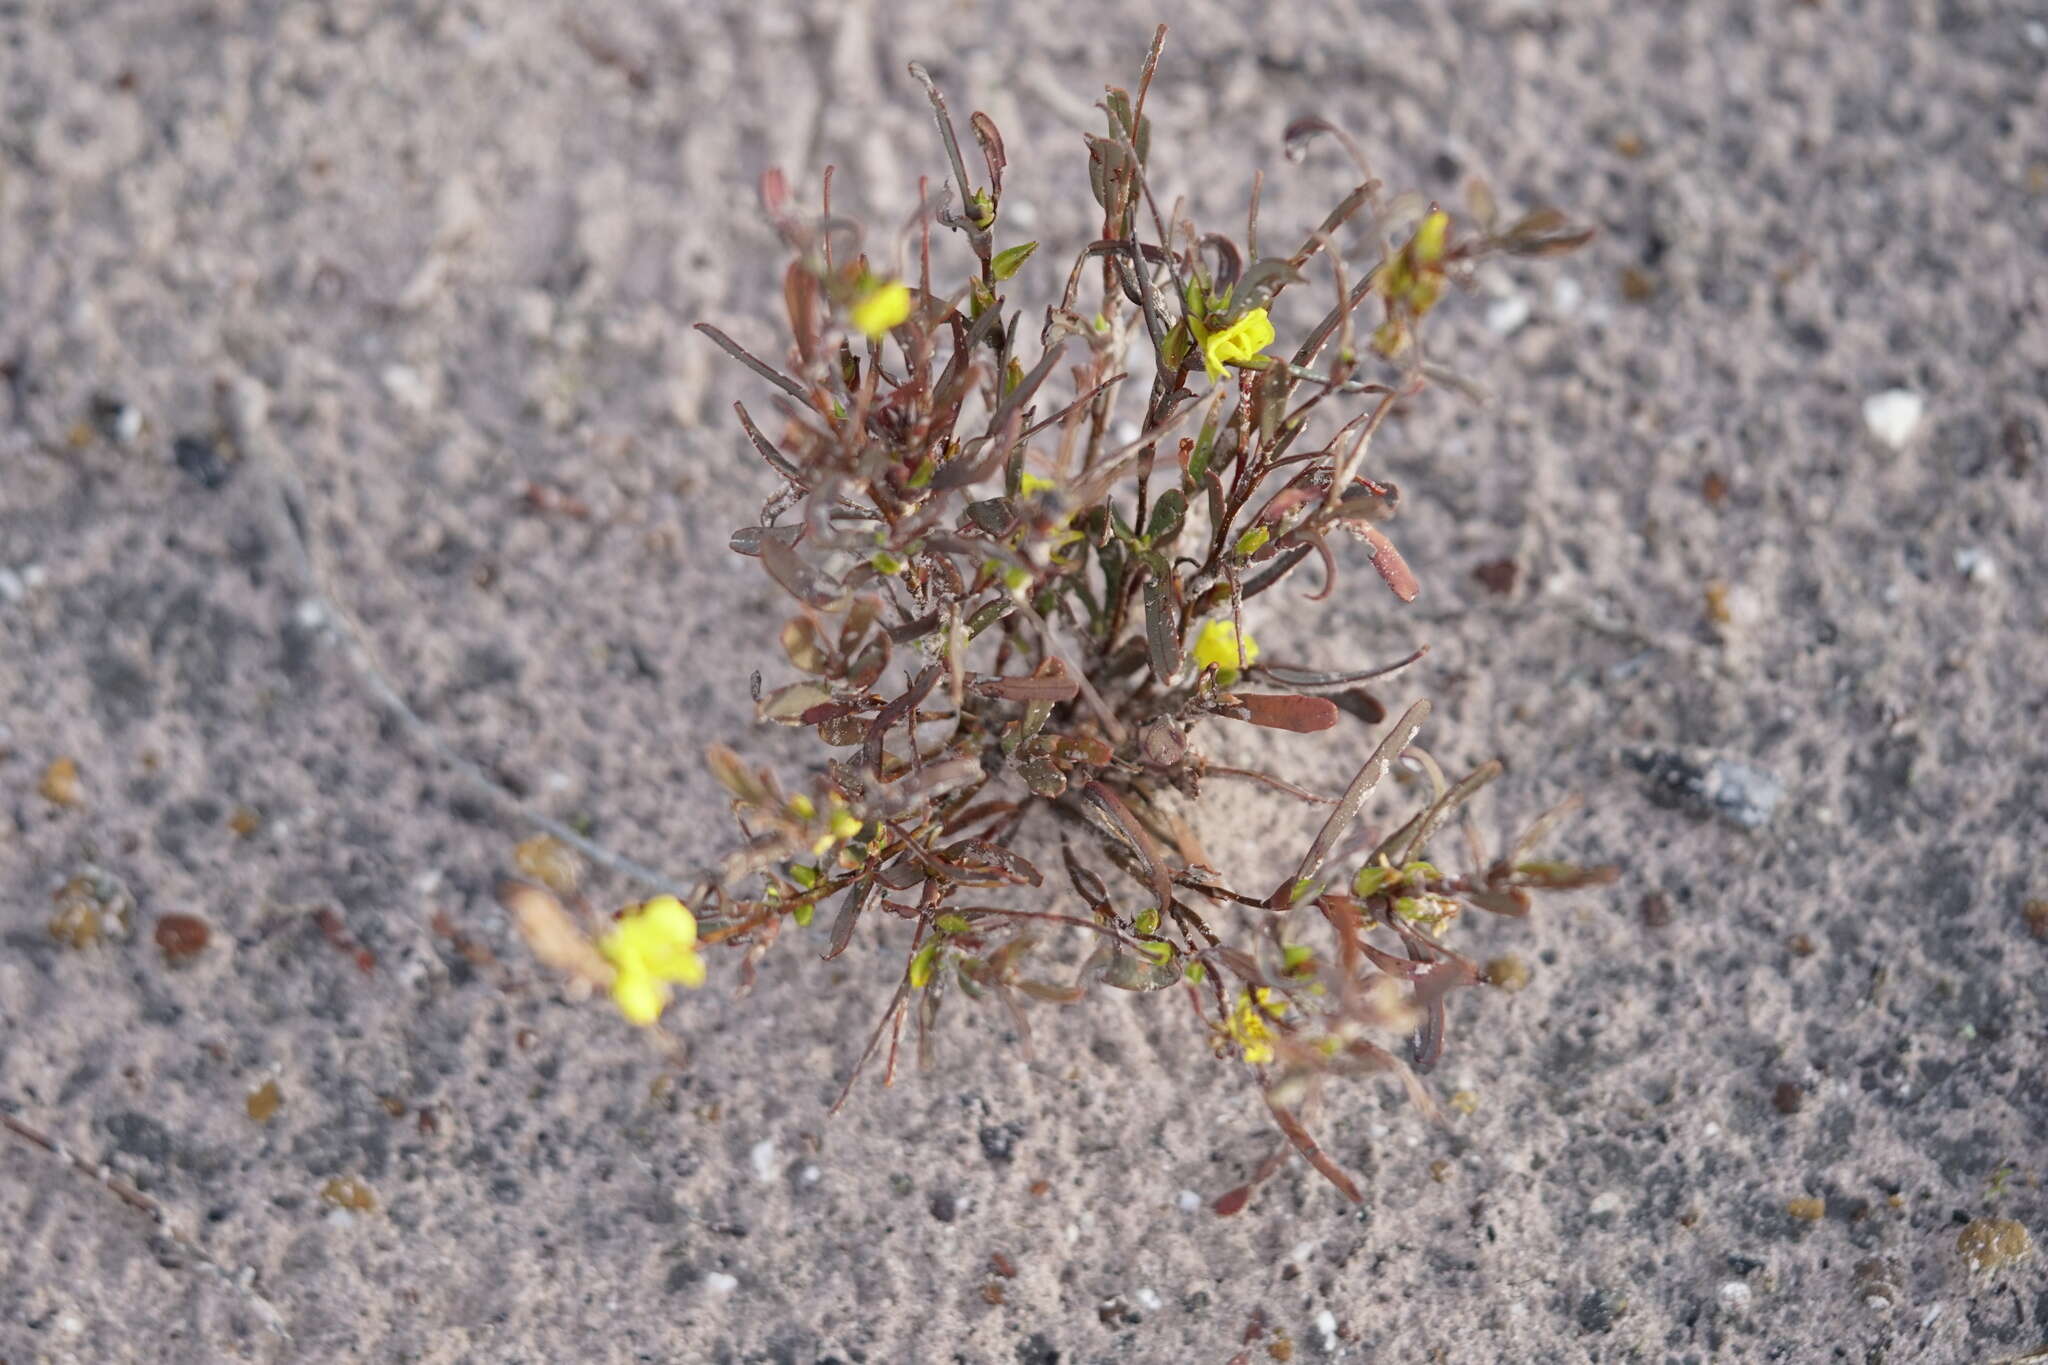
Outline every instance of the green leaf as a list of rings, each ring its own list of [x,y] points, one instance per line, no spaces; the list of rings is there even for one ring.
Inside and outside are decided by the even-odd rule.
[[[936,922],[937,927],[941,932],[951,935],[964,934],[970,931],[970,925],[964,918],[958,915],[949,913],[939,916]]]
[[[1013,277],[1039,246],[1035,240],[997,252],[991,263],[992,272],[997,280],[1007,280]]]
[[[799,927],[807,927],[811,924],[815,911],[814,903],[807,901],[796,905],[792,912],[792,918]]]
[[[1384,866],[1368,866],[1360,870],[1354,879],[1352,888],[1354,897],[1363,899],[1379,893],[1389,886],[1400,883],[1401,875],[1398,870]]]
[[[1164,585],[1155,577],[1145,583],[1143,591],[1145,622],[1149,661],[1154,677],[1163,684],[1168,684],[1177,677],[1182,663],[1182,655]]]
[[[1150,516],[1146,538],[1150,546],[1157,547],[1170,544],[1180,532],[1185,522],[1187,510],[1186,496],[1177,488],[1170,488],[1161,495]]]
[[[923,946],[912,959],[908,972],[908,981],[912,989],[922,990],[929,982],[932,976],[940,945],[939,941],[932,941]]]

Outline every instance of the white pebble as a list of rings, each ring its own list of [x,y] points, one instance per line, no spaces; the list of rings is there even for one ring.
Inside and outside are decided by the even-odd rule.
[[[1719,1298],[1724,1305],[1730,1308],[1740,1308],[1745,1306],[1751,1301],[1752,1291],[1746,1283],[1739,1281],[1730,1281],[1722,1284],[1719,1289]]]
[[[59,1331],[65,1335],[74,1336],[81,1334],[86,1326],[81,1316],[67,1312],[58,1318],[56,1325]]]
[[[1942,1315],[1945,1305],[1937,1303],[1928,1308],[1922,1316],[1920,1325],[1924,1329],[1931,1326]]]
[[[1566,275],[1557,277],[1552,284],[1550,306],[1553,312],[1562,317],[1571,317],[1583,306],[1585,295],[1583,286],[1573,277]]]
[[[712,1272],[706,1275],[704,1282],[707,1291],[720,1295],[730,1294],[736,1290],[739,1282],[735,1276],[721,1272]]]
[[[433,410],[436,398],[432,382],[416,368],[403,365],[392,365],[385,368],[380,376],[383,385],[389,395],[403,407],[415,413],[423,414]]]
[[[1334,1354],[1338,1345],[1337,1330],[1337,1321],[1333,1312],[1327,1309],[1318,1310],[1313,1322],[1321,1338],[1322,1349],[1327,1354]]]
[[[1589,1206],[1589,1212],[1594,1215],[1605,1215],[1619,1212],[1624,1204],[1623,1196],[1616,1192],[1607,1190],[1592,1200]]]
[[[1532,311],[1531,302],[1522,294],[1512,294],[1496,300],[1488,306],[1485,317],[1486,323],[1490,330],[1503,337],[1512,335],[1528,322]]]
[[[1133,1297],[1140,1308],[1147,1312],[1158,1312],[1163,1306],[1163,1299],[1155,1290],[1146,1286],[1135,1291]]]
[[[320,598],[308,597],[299,601],[294,610],[294,621],[299,628],[308,632],[320,629],[326,622],[327,616],[326,608]]]
[[[756,1179],[763,1183],[771,1182],[775,1176],[778,1157],[777,1147],[773,1139],[765,1139],[754,1144],[750,1150],[749,1159]]]
[[[121,403],[113,411],[108,422],[108,434],[121,446],[130,446],[139,438],[142,428],[142,414],[133,404]]]
[[[19,603],[26,597],[27,589],[20,575],[11,569],[0,568],[0,599],[10,603]]]
[[[1955,568],[1973,585],[1986,586],[1996,581],[1998,574],[1997,562],[1987,553],[1978,547],[1967,547],[1956,550],[1954,557]]]
[[[1201,1196],[1192,1190],[1183,1189],[1176,1198],[1176,1204],[1179,1210],[1184,1213],[1193,1213],[1199,1210],[1202,1204]]]
[[[805,1184],[816,1184],[821,1178],[821,1169],[814,1164],[806,1164],[799,1172],[799,1180]]]
[[[1893,389],[1869,397],[1863,402],[1862,413],[1867,428],[1874,437],[1893,450],[1903,449],[1919,425],[1925,412],[1925,401],[1919,394],[1903,389]]]
[[[2037,49],[2048,50],[2048,24],[2037,21],[2028,21],[2023,26],[2022,31],[2027,42]]]

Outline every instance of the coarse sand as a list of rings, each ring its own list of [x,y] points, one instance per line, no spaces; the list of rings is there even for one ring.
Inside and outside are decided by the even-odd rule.
[[[54,1156],[0,1133],[0,1362],[35,1362],[994,1362],[1992,1362],[2048,1347],[2048,1267],[2039,1251],[1993,1268],[1963,1226],[1993,1216],[2048,1239],[2048,911],[2048,714],[2048,14],[2024,3],[1571,0],[1164,6],[970,0],[0,0],[0,1109],[160,1200],[178,1239]],[[1476,956],[1519,955],[1527,988],[1456,996],[1435,1126],[1389,1083],[1333,1092],[1317,1128],[1366,1195],[1360,1208],[1294,1161],[1231,1218],[1207,1208],[1272,1151],[1276,1133],[1238,1066],[1210,1059],[1181,1000],[1110,993],[1035,1015],[1037,1062],[1007,1040],[999,1012],[958,1011],[930,1068],[826,1114],[901,966],[900,934],[876,923],[835,963],[788,935],[742,998],[730,956],[669,1013],[674,1055],[538,968],[492,896],[523,828],[382,712],[301,558],[279,491],[290,484],[336,597],[446,744],[540,808],[644,862],[680,869],[719,855],[733,830],[700,756],[716,740],[794,771],[807,751],[753,721],[748,674],[782,677],[779,593],[725,542],[770,492],[729,411],[764,388],[690,329],[701,318],[773,353],[782,261],[752,188],[772,165],[811,203],[822,172],[884,247],[945,163],[909,60],[1001,126],[1012,162],[1008,231],[1046,243],[1017,285],[1050,292],[1091,229],[1082,143],[1104,83],[1130,84],[1158,19],[1174,25],[1151,102],[1158,195],[1237,233],[1255,168],[1274,240],[1306,232],[1352,177],[1331,147],[1289,165],[1281,129],[1317,112],[1355,133],[1384,180],[1457,204],[1478,173],[1512,213],[1555,203],[1601,229],[1578,255],[1493,269],[1444,309],[1447,350],[1490,400],[1432,392],[1374,445],[1373,467],[1405,490],[1395,533],[1424,590],[1399,610],[1351,548],[1338,597],[1253,616],[1268,650],[1335,668],[1432,651],[1380,694],[1437,703],[1426,741],[1448,768],[1507,761],[1477,821],[1490,841],[1570,791],[1588,802],[1556,846],[1624,878],[1461,931]],[[1299,806],[1222,788],[1199,830],[1221,866],[1265,868],[1313,832]],[[1375,739],[1350,720],[1330,737],[1216,736],[1223,751],[1336,787]],[[47,927],[65,899],[106,904],[108,936],[73,950]]]

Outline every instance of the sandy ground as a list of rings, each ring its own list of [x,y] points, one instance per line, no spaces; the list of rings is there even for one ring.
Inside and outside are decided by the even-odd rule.
[[[12,0],[0,27],[0,1106],[133,1179],[252,1294],[223,1283],[93,1183],[19,1141],[0,1142],[0,1361],[862,1362],[1359,1361],[1996,1361],[2048,1343],[2044,1258],[1980,1275],[1954,1249],[1962,1224],[1995,1213],[2048,1238],[2048,953],[2022,912],[2041,896],[2048,660],[2048,26],[2031,6],[1908,2],[1190,6],[855,2],[804,12],[756,0]],[[1154,102],[1161,190],[1234,222],[1254,166],[1268,170],[1267,224],[1305,227],[1345,185],[1333,162],[1283,163],[1280,128],[1316,110],[1357,132],[1394,181],[1448,197],[1476,170],[1516,209],[1556,201],[1602,226],[1581,256],[1492,275],[1450,322],[1490,408],[1435,395],[1377,449],[1408,497],[1397,531],[1426,594],[1398,613],[1354,561],[1350,594],[1259,630],[1272,649],[1334,665],[1434,648],[1385,698],[1434,697],[1439,756],[1511,762],[1480,823],[1506,830],[1571,789],[1590,801],[1563,851],[1624,865],[1624,881],[1467,940],[1534,965],[1527,991],[1461,996],[1438,1092],[1470,1098],[1437,1129],[1389,1088],[1346,1092],[1321,1126],[1368,1196],[1356,1209],[1296,1163],[1229,1220],[1199,1205],[1242,1179],[1273,1141],[1255,1098],[1169,1002],[1113,995],[1039,1020],[1044,1060],[1028,1064],[990,1016],[959,1015],[933,1069],[825,1116],[899,959],[777,952],[747,999],[718,984],[673,1012],[685,1064],[533,968],[490,893],[523,829],[471,794],[374,706],[310,590],[278,506],[279,470],[296,469],[337,586],[419,708],[459,751],[634,857],[679,867],[716,854],[728,830],[698,753],[721,737],[782,762],[800,751],[751,727],[747,673],[778,670],[771,586],[722,547],[765,491],[727,412],[759,391],[688,328],[706,317],[761,345],[779,268],[750,186],[773,163],[808,190],[831,161],[844,205],[898,222],[940,156],[904,62],[914,57],[1008,135],[1019,215],[1058,260],[1086,228],[1079,136],[1103,81],[1128,81],[1157,17],[1176,25]],[[53,892],[95,869],[133,894],[133,937],[74,952],[50,939]],[[1226,866],[1307,837],[1297,812],[1247,799],[1203,826]],[[1705,809],[1662,753],[1747,766],[1759,827]],[[1229,745],[1335,785],[1371,742],[1361,726],[1328,745]],[[207,919],[212,945],[174,969],[152,941],[168,913]],[[62,757],[77,764],[73,805],[38,791]],[[322,1189],[358,1180],[375,1207],[337,1213]],[[1520,574],[1504,597],[1473,572],[1506,557]],[[282,1104],[259,1124],[245,1101],[269,1081]]]

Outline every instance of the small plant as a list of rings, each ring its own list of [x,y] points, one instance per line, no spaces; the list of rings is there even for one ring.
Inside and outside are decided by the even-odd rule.
[[[1419,1081],[1443,1049],[1447,995],[1483,977],[1446,939],[1464,909],[1523,916],[1533,893],[1609,880],[1614,873],[1528,858],[1557,811],[1499,856],[1454,875],[1428,858],[1431,838],[1501,767],[1492,762],[1453,782],[1415,741],[1430,708],[1419,700],[1393,721],[1341,797],[1320,797],[1286,777],[1212,763],[1197,742],[1212,721],[1315,734],[1381,710],[1359,687],[1423,657],[1334,669],[1271,660],[1245,627],[1246,606],[1311,568],[1321,601],[1338,588],[1337,539],[1361,543],[1380,581],[1403,603],[1418,585],[1384,529],[1401,495],[1367,470],[1374,439],[1397,409],[1435,381],[1468,388],[1430,350],[1433,309],[1485,257],[1554,255],[1589,237],[1546,209],[1504,227],[1476,184],[1468,224],[1413,195],[1387,197],[1350,138],[1318,118],[1286,130],[1290,158],[1326,137],[1346,151],[1358,178],[1317,227],[1279,251],[1260,232],[1257,179],[1242,241],[1162,212],[1148,185],[1148,96],[1164,29],[1135,89],[1106,93],[1106,132],[1087,138],[1087,175],[1102,227],[1061,276],[1049,276],[1035,242],[1006,240],[1003,138],[981,112],[969,121],[982,169],[971,174],[943,97],[922,70],[951,173],[894,252],[864,253],[856,229],[832,214],[828,171],[820,216],[801,214],[775,171],[760,186],[766,212],[794,256],[782,282],[792,345],[774,364],[704,324],[711,338],[772,389],[773,422],[735,403],[739,424],[775,484],[757,519],[731,540],[797,604],[778,638],[800,679],[754,693],[762,720],[810,730],[830,755],[800,790],[716,747],[709,762],[731,799],[744,841],[687,899],[635,908],[594,954],[549,918],[543,955],[613,996],[636,1022],[658,1017],[670,982],[700,979],[697,949],[740,948],[742,982],[783,937],[804,930],[827,959],[847,951],[862,920],[886,919],[899,978],[846,1086],[884,1049],[892,1078],[907,1020],[926,1059],[935,1022],[953,996],[994,1003],[1029,1048],[1029,1001],[1071,1004],[1096,985],[1170,994],[1194,1009],[1205,1046],[1249,1069],[1286,1141],[1352,1200],[1359,1193],[1299,1117],[1331,1079],[1391,1071],[1430,1109]],[[1291,872],[1276,887],[1247,889],[1207,863],[1189,815],[1214,781],[1260,783],[1278,798],[1326,807]],[[1404,761],[1429,787],[1420,808],[1388,829],[1354,836],[1367,797]],[[1330,277],[1329,303],[1306,329],[1282,323],[1318,273]],[[965,242],[965,278],[947,273],[935,227]],[[1349,267],[1338,237],[1362,232],[1366,269]],[[1057,837],[1060,890],[1033,856]],[[1039,281],[1057,286],[1046,307],[1011,302]],[[1243,1205],[1249,1185],[1217,1201],[1221,1212]]]

